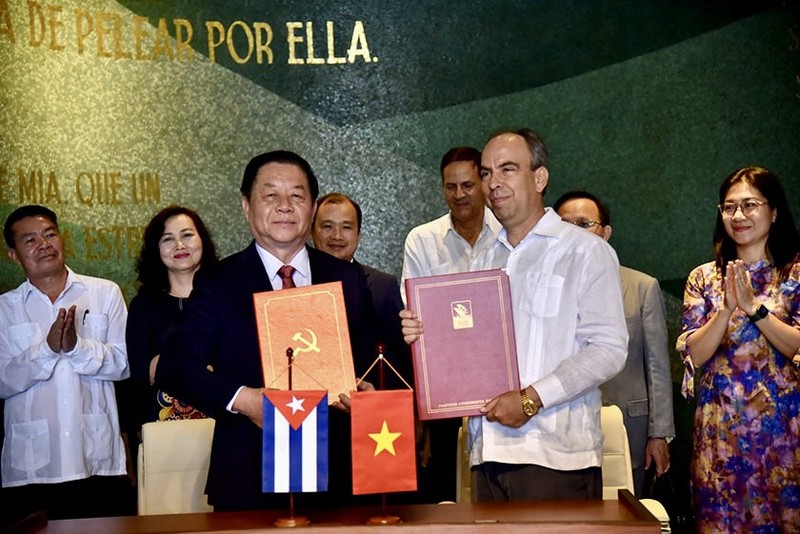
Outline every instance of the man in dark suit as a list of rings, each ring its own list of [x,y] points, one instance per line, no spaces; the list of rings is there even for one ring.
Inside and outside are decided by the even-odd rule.
[[[274,151],[254,157],[245,168],[241,189],[243,210],[254,239],[247,248],[223,260],[216,270],[196,281],[181,320],[168,339],[158,365],[156,379],[167,391],[216,419],[206,491],[215,510],[226,510],[286,507],[286,494],[265,494],[261,493],[262,457],[263,378],[252,295],[259,292],[338,281],[342,282],[356,374],[362,374],[374,358],[374,310],[363,271],[358,267],[306,246],[318,197],[318,183],[310,165],[298,155],[287,151]],[[352,495],[349,438],[349,416],[334,408],[330,411],[329,490],[327,494],[298,494],[298,505],[337,504],[350,502]]]
[[[403,340],[400,324],[399,311],[404,309],[397,277],[358,262],[354,257],[356,250],[360,243],[363,216],[359,204],[345,194],[334,192],[320,197],[312,228],[312,238],[315,247],[336,257],[359,266],[363,269],[376,311],[379,328],[378,342],[385,344],[386,358],[410,384],[413,379],[413,372],[409,347]],[[387,388],[401,388],[406,386],[394,378],[393,373],[386,373]]]

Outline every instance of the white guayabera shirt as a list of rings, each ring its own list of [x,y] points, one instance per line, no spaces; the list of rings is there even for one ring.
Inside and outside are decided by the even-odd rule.
[[[401,295],[405,303],[405,280],[410,278],[473,271],[475,261],[479,259],[484,251],[495,242],[496,238],[502,227],[489,208],[484,208],[484,225],[473,247],[457,233],[452,224],[452,220],[449,212],[444,216],[414,228],[409,233],[405,240],[403,270],[401,280]]]
[[[619,264],[614,250],[598,236],[565,222],[548,207],[544,216],[515,248],[507,242],[505,229],[476,265],[475,269],[504,268],[509,275],[520,380],[522,386],[534,385],[544,407],[522,427],[513,429],[482,417],[474,417],[470,419],[471,466],[489,461],[511,464],[534,464],[558,470],[573,470],[602,465],[602,434],[599,417],[601,402],[599,385],[618,373],[626,363],[628,338],[619,280]]]
[[[2,454],[2,480],[5,487],[37,483],[55,483],[81,479],[95,475],[118,475],[126,473],[125,454],[121,437],[113,381],[129,377],[125,337],[127,311],[120,288],[111,281],[76,274],[68,269],[66,287],[55,303],[26,280],[19,287],[0,296],[0,397],[5,399],[5,441]],[[76,330],[79,338],[74,349],[67,353],[54,353],[47,344],[46,336],[61,307],[67,309],[76,304]]]

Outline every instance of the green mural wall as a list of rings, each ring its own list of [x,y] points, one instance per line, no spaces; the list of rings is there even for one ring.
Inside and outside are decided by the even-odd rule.
[[[305,155],[320,176],[322,191],[340,190],[357,198],[365,211],[365,226],[359,257],[363,262],[398,274],[407,230],[446,211],[439,188],[438,159],[449,147],[466,143],[480,147],[492,131],[507,126],[529,126],[542,133],[552,155],[550,201],[568,189],[583,188],[596,193],[611,206],[615,233],[612,241],[623,263],[657,276],[677,307],[684,278],[693,266],[708,259],[718,183],[734,168],[758,162],[781,175],[795,206],[800,198],[800,33],[797,8],[777,2],[639,2],[483,1],[466,6],[441,0],[424,2],[156,1],[42,1],[0,0],[0,218],[24,202],[45,203],[59,212],[68,241],[68,263],[78,271],[115,279],[130,298],[135,291],[133,269],[142,227],[159,208],[174,202],[195,207],[206,219],[223,254],[237,250],[250,241],[236,193],[244,165],[253,154],[278,147]],[[23,276],[4,255],[0,265],[0,291],[17,285]]]

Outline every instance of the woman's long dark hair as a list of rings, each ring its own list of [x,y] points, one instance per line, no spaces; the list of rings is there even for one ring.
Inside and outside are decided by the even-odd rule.
[[[171,218],[178,215],[186,215],[193,221],[203,246],[199,270],[205,269],[218,263],[216,248],[208,230],[199,215],[194,211],[186,207],[171,205],[162,210],[152,218],[144,231],[140,255],[136,265],[137,277],[139,284],[139,293],[160,293],[169,292],[170,286],[167,269],[160,257],[159,242],[163,234],[166,222]]]
[[[765,168],[754,166],[750,166],[738,170],[729,175],[720,186],[719,203],[723,205],[727,193],[734,184],[742,182],[757,190],[767,199],[770,210],[777,210],[776,219],[771,225],[766,246],[767,251],[779,273],[779,280],[784,281],[788,276],[793,264],[800,259],[800,236],[794,222],[785,192],[777,176]],[[718,212],[713,240],[717,267],[724,277],[728,262],[737,259],[736,247],[735,243],[725,230],[721,213]]]

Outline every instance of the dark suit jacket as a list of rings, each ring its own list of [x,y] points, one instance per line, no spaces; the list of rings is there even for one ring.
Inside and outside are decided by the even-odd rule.
[[[195,281],[194,288],[180,321],[166,342],[157,370],[157,379],[165,390],[216,419],[207,487],[210,503],[221,509],[242,509],[286,507],[286,494],[261,494],[262,432],[245,415],[228,412],[226,407],[241,386],[264,388],[253,300],[253,293],[273,290],[253,241],[248,248],[223,260],[213,272]],[[355,266],[309,247],[312,284],[342,281],[356,374],[360,376],[374,359],[374,311],[363,271]],[[352,492],[350,478],[349,417],[334,409],[330,409],[329,490],[327,495],[302,494],[299,504],[307,497],[309,507],[319,503],[346,503]]]
[[[360,266],[364,271],[377,315],[378,329],[377,342],[385,345],[385,357],[389,362],[412,387],[414,379],[410,348],[403,340],[399,312],[404,308],[399,286],[398,279],[392,275],[362,264],[353,259],[354,264]],[[399,389],[407,387],[388,368],[385,373],[386,381],[386,389]],[[378,381],[377,377],[369,377],[370,381],[375,385]]]

